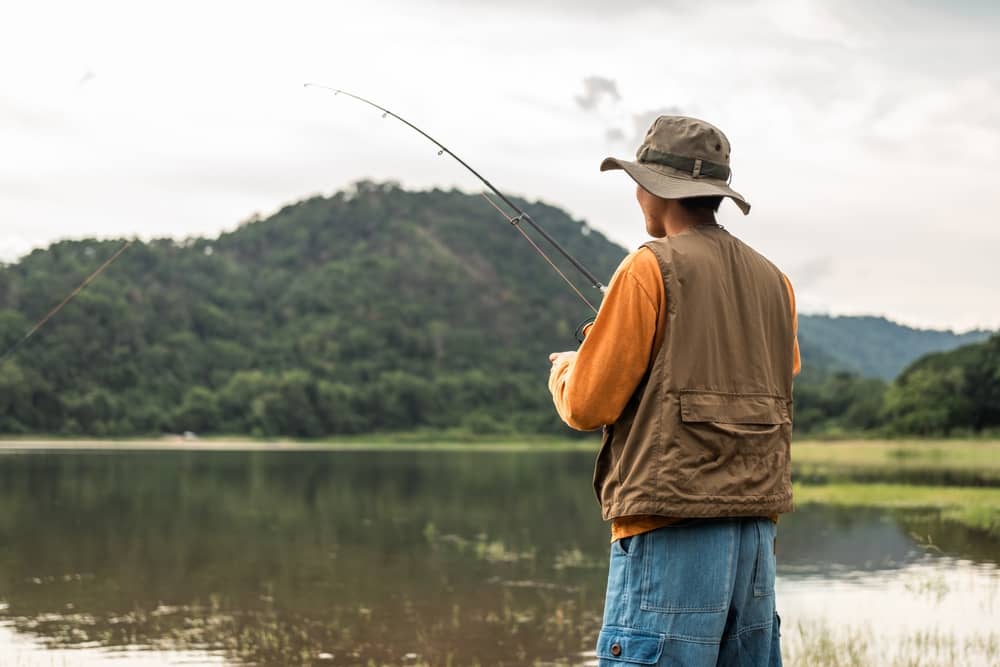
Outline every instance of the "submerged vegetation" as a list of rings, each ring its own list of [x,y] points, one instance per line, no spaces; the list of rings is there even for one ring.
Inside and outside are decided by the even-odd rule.
[[[796,506],[816,504],[844,507],[870,507],[906,511],[910,518],[920,516],[940,522],[952,522],[1000,538],[1000,441],[917,440],[913,441],[877,441],[830,443],[805,442],[792,444],[794,494]]]
[[[889,481],[928,485],[971,486],[1000,486],[1000,440],[957,440],[924,439],[920,440],[853,440],[830,442],[799,440],[793,443],[792,455],[796,480],[811,484],[842,481],[863,482]]]
[[[1000,488],[953,487],[945,486],[922,486],[906,484],[870,483],[836,483],[819,485],[808,485],[796,484],[794,488],[795,501],[797,505],[815,503],[848,507],[878,507],[892,509],[932,509],[939,513],[940,518],[945,521],[954,521],[969,527],[985,531],[1000,539]]]

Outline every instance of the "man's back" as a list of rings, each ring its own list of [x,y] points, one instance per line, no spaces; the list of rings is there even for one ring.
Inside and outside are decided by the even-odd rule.
[[[671,382],[681,387],[701,387],[735,393],[765,393],[791,400],[793,334],[789,294],[782,273],[758,252],[718,225],[697,225],[680,234],[645,243],[656,255],[665,284],[668,313],[667,328],[679,333],[670,337]]]
[[[789,296],[782,273],[761,255],[717,225],[699,225],[683,233],[646,243],[659,263],[666,307],[660,348],[655,352],[648,374],[614,424],[608,425],[594,480],[605,519],[647,514],[677,517],[733,516],[768,516],[791,509],[789,458],[794,336]]]

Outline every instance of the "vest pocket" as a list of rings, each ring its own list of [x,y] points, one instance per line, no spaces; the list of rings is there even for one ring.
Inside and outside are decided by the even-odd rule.
[[[746,425],[771,425],[791,423],[787,400],[776,395],[727,393],[685,389],[680,391],[680,408],[682,422],[711,422],[719,424]]]
[[[682,389],[679,395],[679,416],[672,444],[668,449],[668,468],[672,471],[679,493],[690,496],[710,496],[719,501],[738,498],[745,507],[742,513],[751,515],[770,510],[768,503],[774,499],[787,495],[786,482],[791,436],[790,401],[778,395],[722,392],[690,389]]]

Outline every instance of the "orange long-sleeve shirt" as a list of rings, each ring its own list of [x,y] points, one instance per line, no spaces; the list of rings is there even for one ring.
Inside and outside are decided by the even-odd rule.
[[[666,295],[658,262],[650,249],[641,248],[626,257],[615,272],[595,321],[586,331],[585,339],[577,352],[563,355],[556,359],[550,372],[549,387],[558,414],[570,427],[580,430],[591,430],[616,421],[646,372],[662,342],[666,324]],[[616,518],[612,524],[612,539],[634,535],[675,522],[676,518],[644,515]],[[791,354],[794,374],[799,374],[801,363],[798,343],[795,298],[790,281],[784,276],[790,298],[795,339]]]

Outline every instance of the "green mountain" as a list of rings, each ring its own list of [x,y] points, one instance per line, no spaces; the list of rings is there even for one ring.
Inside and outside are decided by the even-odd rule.
[[[0,432],[58,432],[103,435],[187,430],[303,436],[458,425],[477,430],[554,430],[558,425],[545,385],[548,352],[573,348],[576,324],[591,313],[509,225],[477,196],[451,191],[406,192],[395,186],[361,183],[351,192],[308,199],[214,239],[164,240],[136,244],[0,369]],[[56,243],[0,270],[0,343],[7,347],[121,243],[86,240]],[[622,249],[554,207],[522,202],[538,222],[597,275],[610,276],[623,255]]]
[[[821,366],[851,371],[862,375],[890,380],[897,376],[912,361],[928,353],[950,350],[968,344],[982,341],[989,337],[990,332],[981,330],[960,334],[948,331],[917,329],[898,324],[881,317],[835,317],[820,315],[802,315],[799,319],[799,336],[804,356],[817,358]]]
[[[545,387],[548,352],[574,348],[573,330],[590,312],[505,221],[479,197],[455,191],[408,192],[394,185],[362,182],[352,190],[291,204],[265,220],[255,219],[218,238],[138,242],[19,351],[0,366],[0,433],[57,433],[105,436],[184,431],[309,437],[380,430],[456,427],[477,432],[562,430]],[[824,430],[877,426],[885,385],[850,372],[886,377],[927,351],[947,349],[966,339],[948,333],[915,331],[876,318],[800,317],[804,372],[796,386],[797,428]],[[0,268],[0,347],[5,350],[122,242],[82,240],[60,242]],[[538,202],[520,202],[548,232],[601,278],[610,277],[626,251],[557,208]]]

